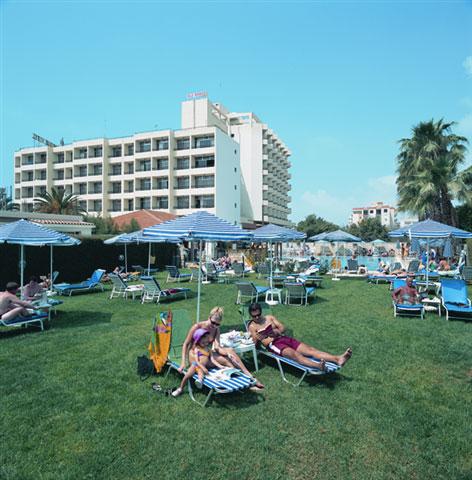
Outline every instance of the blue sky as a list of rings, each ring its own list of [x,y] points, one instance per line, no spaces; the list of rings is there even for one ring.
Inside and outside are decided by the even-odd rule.
[[[0,186],[13,184],[13,152],[20,147],[32,145],[32,131],[57,142],[105,136],[114,137],[157,128],[180,128],[180,104],[188,92],[206,90],[213,101],[220,101],[233,111],[252,111],[271,126],[292,150],[292,220],[297,221],[311,212],[344,225],[352,207],[378,200],[395,202],[395,161],[399,139],[409,135],[411,126],[420,121],[443,117],[460,122],[456,131],[472,139],[472,2],[454,2],[112,2],[41,2],[1,1],[0,5],[1,23],[1,71]]]

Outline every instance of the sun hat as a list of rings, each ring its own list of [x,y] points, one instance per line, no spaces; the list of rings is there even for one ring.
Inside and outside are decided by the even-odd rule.
[[[204,335],[209,333],[209,331],[205,329],[201,328],[199,328],[194,332],[193,337],[193,339],[195,343],[198,343]]]

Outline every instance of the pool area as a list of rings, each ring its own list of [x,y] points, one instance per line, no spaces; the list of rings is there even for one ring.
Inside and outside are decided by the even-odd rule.
[[[367,256],[359,256],[355,259],[357,259],[359,265],[365,265],[368,270],[375,270],[378,268],[379,260],[387,263],[392,264],[397,261],[396,257]],[[330,266],[334,257],[332,256],[319,256],[322,265],[326,263],[327,261]],[[347,260],[353,257],[337,257],[341,262],[341,268],[347,267]]]

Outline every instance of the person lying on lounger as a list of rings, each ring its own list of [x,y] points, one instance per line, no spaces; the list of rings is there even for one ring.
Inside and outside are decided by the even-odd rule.
[[[199,382],[201,387],[204,377],[209,371],[210,365],[219,368],[224,368],[224,366],[217,361],[210,347],[210,333],[208,330],[201,328],[197,328],[193,334],[193,343],[192,347],[189,351],[190,366],[182,380],[180,386],[172,392],[172,396],[176,397],[182,394],[186,384],[192,378],[195,373],[197,373]]]
[[[417,290],[413,285],[413,276],[408,276],[406,280],[406,284],[404,286],[400,287],[393,291],[392,296],[393,299],[396,304],[411,305],[416,305],[420,303],[420,297]]]
[[[0,293],[0,317],[4,322],[10,321],[18,317],[26,317],[32,314],[27,310],[36,308],[29,302],[20,300],[16,295],[19,289],[19,285],[13,281],[6,284],[6,291]]]
[[[23,287],[22,296],[23,300],[30,301],[37,299],[43,291],[43,286],[39,282],[37,276],[31,276],[28,284]]]
[[[254,377],[248,370],[240,358],[232,348],[225,348],[221,347],[219,342],[220,336],[220,326],[223,319],[223,307],[214,307],[210,312],[209,318],[192,326],[189,331],[182,347],[182,359],[179,371],[184,371],[186,364],[186,360],[193,341],[193,335],[198,328],[204,329],[209,332],[209,344],[212,348],[214,358],[221,364],[226,367],[234,367],[239,369],[245,374],[252,378]],[[264,385],[255,378],[255,388],[263,389]]]
[[[256,303],[252,303],[249,307],[249,312],[251,319],[248,328],[250,335],[255,343],[260,343],[271,352],[294,360],[303,365],[310,367],[317,368],[324,371],[326,361],[334,362],[342,367],[349,359],[352,354],[352,349],[348,348],[342,355],[335,355],[321,351],[284,334],[286,327],[272,315],[267,315],[263,316],[260,304]],[[311,357],[314,357],[320,361],[315,360]]]

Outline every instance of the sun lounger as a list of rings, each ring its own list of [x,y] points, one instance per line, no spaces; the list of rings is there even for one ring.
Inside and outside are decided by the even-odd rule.
[[[370,283],[374,283],[379,284],[379,282],[384,283],[392,283],[395,279],[399,278],[395,275],[386,275],[388,274],[380,275],[371,275],[371,274],[367,276],[367,281]]]
[[[208,392],[204,400],[202,401],[197,400],[194,393],[192,382],[188,382],[187,386],[189,393],[191,399],[202,407],[206,406],[213,395],[228,394],[239,392],[244,392],[255,384],[255,379],[240,372],[228,380],[220,381],[212,380],[206,376],[203,381],[203,386]],[[171,369],[178,371],[182,357],[182,347],[188,332],[193,324],[186,310],[177,310],[172,312],[172,323],[171,344],[167,363],[169,367],[167,374],[168,375]],[[211,369],[210,374],[218,372],[218,369]],[[193,380],[198,380],[198,377],[195,373]],[[163,321],[166,321],[164,316]],[[185,374],[185,371],[180,373]]]
[[[393,300],[392,302],[394,309],[394,317],[401,316],[418,316],[423,319],[425,311],[424,305],[421,303],[411,305],[395,303]],[[406,280],[397,278],[392,282],[393,290],[400,288],[406,285]]]
[[[181,273],[177,267],[172,265],[168,265],[165,267],[168,273],[167,277],[166,282],[173,281],[179,282],[184,281],[191,281],[193,277],[193,273]]]
[[[38,323],[40,324],[41,330],[44,330],[44,326],[43,322],[50,319],[50,314],[42,312],[36,312],[29,316],[23,317],[19,316],[7,321],[5,321],[0,318],[0,325],[7,327],[11,327],[13,326],[17,327],[24,326],[31,324]]]
[[[285,299],[285,304],[290,305],[293,300],[299,301],[298,305],[308,305],[308,299],[313,295],[315,291],[315,287],[307,287],[302,283],[298,283],[286,282],[284,286],[286,290]]]
[[[420,262],[419,260],[411,260],[406,271],[409,273],[415,273],[417,272],[419,268]]]
[[[269,287],[256,286],[251,282],[238,282],[235,284],[238,290],[238,294],[236,304],[240,304],[242,300],[247,299],[249,303],[256,302],[259,300],[259,296],[263,296],[269,289]]]
[[[348,259],[347,262],[347,273],[357,273],[359,268],[359,265],[357,260],[353,259]]]
[[[468,283],[472,283],[472,266],[463,266],[462,271],[462,278]]]
[[[137,296],[142,296],[143,289],[143,285],[129,285],[118,275],[113,274],[109,274],[109,277],[112,282],[113,286],[110,296],[110,300],[115,297],[119,297],[128,298],[128,295],[131,295],[133,299]]]
[[[315,368],[305,366],[294,360],[273,353],[267,350],[265,347],[259,346],[257,349],[257,353],[272,359],[276,361],[282,380],[295,387],[300,386],[304,379],[310,376],[320,376],[334,373],[340,369],[341,367],[335,363],[331,362],[326,362],[326,369],[325,371]],[[286,374],[285,367],[293,368],[301,373],[301,377],[294,383],[287,379]],[[249,322],[248,317],[247,308],[240,308],[240,312],[246,331],[248,331]],[[263,307],[263,314],[271,313],[264,310]],[[319,359],[313,358],[314,361],[319,362]]]
[[[141,281],[143,285],[142,303],[149,301],[156,301],[157,304],[162,300],[169,300],[180,297],[187,299],[187,295],[191,290],[188,288],[173,288],[162,290],[159,284],[154,277],[145,277],[141,277]]]
[[[472,310],[471,301],[467,295],[467,285],[464,280],[454,279],[442,279],[441,282],[442,308],[446,311],[446,321],[450,318],[463,319],[472,318]]]
[[[91,277],[83,282],[75,284],[64,283],[58,284],[53,285],[53,289],[57,291],[60,295],[67,295],[71,296],[75,292],[85,292],[92,291],[98,288],[104,291],[103,285],[100,282],[102,278],[106,271],[102,269],[98,269],[93,272]]]

